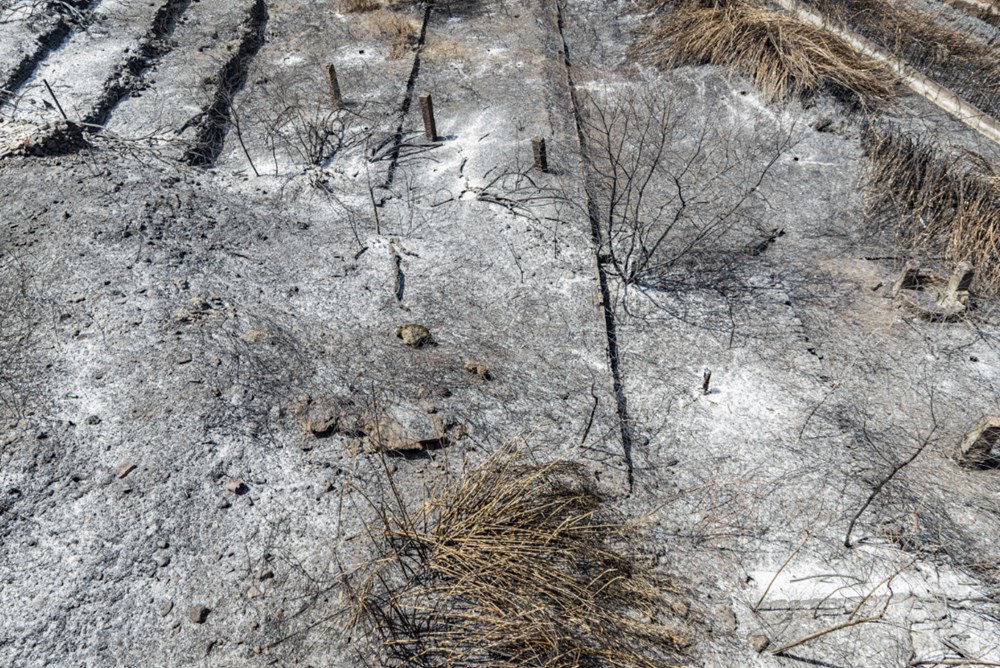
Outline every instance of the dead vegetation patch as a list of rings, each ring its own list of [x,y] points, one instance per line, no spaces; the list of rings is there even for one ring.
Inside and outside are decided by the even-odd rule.
[[[993,9],[988,8],[981,5],[963,0],[942,0],[947,4],[975,18],[995,27],[1000,27],[1000,5],[991,2]]]
[[[1000,288],[1000,179],[986,161],[971,159],[966,155],[952,154],[890,124],[869,123],[861,137],[867,160],[865,172],[869,212],[877,222],[895,226],[901,239],[911,248],[932,254],[943,250],[948,260],[955,263],[967,261],[976,267],[976,286],[981,292],[996,293]]]
[[[938,21],[936,15],[929,11],[918,11],[897,0],[804,0],[807,4],[817,9],[832,21],[856,32],[960,95],[968,102],[995,116],[1000,115],[1000,58],[996,48],[987,45],[975,37],[960,32]]]
[[[646,33],[638,42],[635,51],[638,58],[662,67],[708,63],[730,67],[751,79],[767,100],[782,99],[792,95],[804,95],[824,90],[869,105],[892,96],[894,76],[885,66],[872,59],[857,54],[851,46],[830,33],[750,1],[734,0],[715,2],[704,0],[656,0],[652,3],[653,15]]]
[[[416,46],[419,38],[419,27],[413,19],[388,9],[379,9],[369,14],[369,20],[373,29],[381,38],[389,43],[389,55],[390,59],[396,60],[401,58]]]
[[[398,0],[340,0],[340,11],[347,13],[355,13],[373,11],[377,9],[395,6],[399,4]]]
[[[383,504],[372,503],[379,515],[368,530],[373,552],[366,564],[343,577],[352,609],[352,625],[361,628],[370,645],[369,663],[382,666],[537,666],[549,668],[604,666],[653,668],[678,664],[688,639],[675,611],[686,607],[675,598],[676,590],[642,567],[636,551],[637,529],[613,512],[594,488],[592,477],[581,464],[562,461],[540,464],[529,462],[520,450],[507,447],[476,468],[448,479],[420,508],[409,507],[390,478],[393,500]]]

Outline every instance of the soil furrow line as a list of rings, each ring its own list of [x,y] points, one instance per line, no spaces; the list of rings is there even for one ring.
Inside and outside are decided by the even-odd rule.
[[[588,171],[587,143],[572,68],[569,47],[565,36],[562,0],[553,0],[556,8],[557,23],[570,100],[581,156],[586,204],[590,224],[606,331],[608,360],[612,377],[627,475],[629,494],[634,490],[633,440],[627,399],[623,385],[617,337],[617,330],[612,302],[608,276],[601,258],[603,240],[600,225],[600,215],[587,187]]]
[[[213,165],[221,152],[231,119],[231,110],[233,99],[246,82],[249,65],[264,44],[268,13],[266,0],[255,0],[241,28],[238,48],[217,74],[217,86],[212,103],[205,111],[197,132],[196,143],[186,152],[183,161],[193,166],[208,167]]]
[[[168,0],[160,8],[155,15],[150,29],[140,42],[139,46],[112,74],[104,86],[101,96],[83,122],[97,126],[104,126],[116,106],[128,95],[136,91],[142,86],[144,75],[155,62],[172,50],[169,38],[176,26],[177,22],[191,4],[191,0]]]
[[[421,53],[425,43],[428,26],[434,5],[428,4],[425,9],[420,32],[415,51],[413,66],[407,82],[406,92],[403,99],[399,115],[399,121],[394,138],[394,145],[390,158],[390,163],[387,171],[386,180],[383,185],[383,190],[387,192],[394,182],[403,142],[405,121],[411,107],[417,79],[419,75],[421,62]],[[386,202],[384,195],[379,204]]]
[[[64,43],[72,31],[75,25],[70,16],[66,15],[65,5],[82,14],[90,12],[102,0],[73,0],[66,2],[49,2],[50,11],[60,17],[56,24],[47,32],[40,36],[37,41],[37,48],[32,52],[27,54],[0,84],[0,106],[9,101],[20,90],[36,71],[40,63]]]

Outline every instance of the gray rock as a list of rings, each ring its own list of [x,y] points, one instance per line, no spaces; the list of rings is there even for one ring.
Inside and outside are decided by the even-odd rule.
[[[751,634],[747,636],[747,641],[756,652],[761,653],[765,651],[770,644],[770,640],[765,634]]]
[[[190,621],[196,624],[201,624],[205,622],[210,612],[210,609],[203,605],[199,604],[192,607],[189,612],[189,617]]]

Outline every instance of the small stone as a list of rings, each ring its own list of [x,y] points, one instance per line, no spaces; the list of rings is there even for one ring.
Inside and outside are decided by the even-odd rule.
[[[97,425],[101,423],[101,418],[96,415],[92,415],[87,417],[85,421],[86,425]]]
[[[173,358],[173,363],[177,365],[183,365],[191,362],[193,358],[189,352],[184,352],[176,354]]]
[[[729,607],[723,606],[719,606],[712,613],[716,623],[713,625],[725,633],[734,633],[738,627],[738,622],[735,614]]]
[[[160,549],[165,549],[169,546],[168,541],[164,539],[161,539],[157,541],[157,547]]]
[[[293,413],[299,424],[307,434],[320,437],[329,435],[336,432],[353,433],[358,430],[360,417],[362,410],[360,401],[353,397],[343,397],[339,398],[321,397],[314,398],[307,396],[300,401],[293,405]]]
[[[174,605],[172,601],[167,600],[162,602],[159,606],[159,615],[162,617],[166,617],[171,611]]]
[[[985,415],[965,437],[959,448],[959,460],[964,467],[981,469],[993,468],[1000,456],[1000,415]]]
[[[770,640],[765,634],[751,634],[747,636],[747,641],[756,652],[761,653],[765,651],[770,644]]]
[[[192,607],[189,613],[189,617],[192,622],[197,624],[201,624],[205,622],[210,611],[206,606],[198,604]]]
[[[168,566],[170,562],[170,556],[165,554],[161,554],[156,557],[156,562],[158,566],[162,568]]]
[[[251,586],[247,592],[247,596],[249,599],[253,599],[257,597],[261,594],[260,590],[255,586]]]
[[[244,494],[249,490],[241,479],[237,478],[231,478],[223,484],[226,490],[238,495]]]
[[[231,507],[231,504],[228,499],[222,498],[224,499],[220,499],[216,506],[220,509],[226,509]]]
[[[465,370],[478,376],[484,380],[490,380],[491,376],[489,367],[484,363],[477,360],[471,360],[465,363]]]
[[[129,461],[125,461],[118,466],[115,471],[116,477],[120,479],[124,478],[137,467],[133,462]]]
[[[263,569],[259,572],[258,579],[261,581],[265,581],[274,578],[274,574],[273,570],[267,569]]]
[[[403,344],[412,347],[419,348],[425,345],[434,345],[434,341],[429,331],[425,326],[414,323],[407,323],[396,329],[396,336],[402,340]]]

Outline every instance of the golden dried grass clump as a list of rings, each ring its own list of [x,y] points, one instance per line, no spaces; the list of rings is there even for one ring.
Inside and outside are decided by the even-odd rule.
[[[813,6],[831,20],[853,30],[959,94],[969,102],[993,114],[1000,113],[1000,64],[995,47],[991,47],[975,37],[958,31],[951,25],[946,25],[939,21],[938,12],[915,9],[895,0],[806,0],[806,4]]]
[[[857,54],[852,47],[831,33],[807,24],[785,14],[767,9],[754,2],[731,0],[725,2],[653,0],[654,13],[647,32],[637,44],[636,51],[641,58],[663,67],[697,63],[710,63],[728,66],[749,77],[768,101],[827,89],[868,105],[891,97],[894,77],[886,67],[877,61]]]
[[[983,293],[1000,293],[1000,178],[994,173],[983,172],[985,161],[963,161],[891,125],[868,124],[862,139],[867,159],[865,174],[870,210],[877,220],[895,222],[904,241],[913,247],[931,251],[943,251],[951,262],[970,261],[976,268],[976,288]]]
[[[442,490],[418,509],[408,511],[399,494],[369,530],[375,552],[367,566],[344,578],[353,608],[352,624],[361,627],[372,644],[370,660],[379,666],[468,666],[569,668],[584,667],[656,668],[677,664],[687,641],[671,605],[682,608],[668,598],[674,591],[641,566],[633,548],[637,527],[621,520],[606,507],[581,466],[565,461],[542,464],[528,463],[520,451],[507,448],[474,470],[449,479]]]
[[[340,10],[346,13],[353,13],[370,11],[393,4],[390,0],[340,0]]]
[[[390,47],[389,58],[393,60],[399,59],[416,47],[419,40],[419,26],[414,19],[387,9],[380,9],[371,13],[368,19],[370,26],[381,39],[388,41]]]

